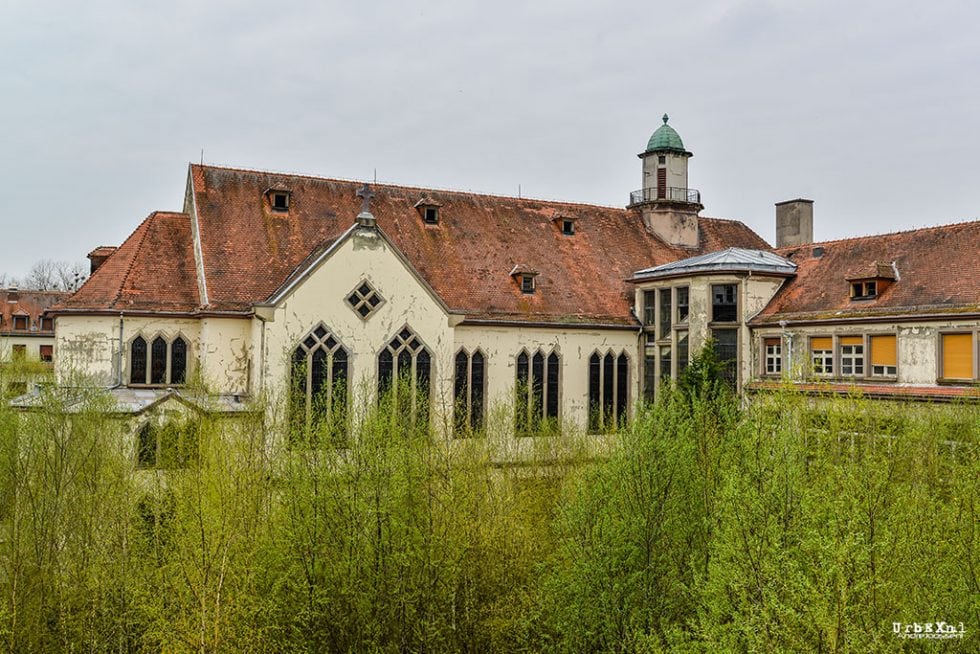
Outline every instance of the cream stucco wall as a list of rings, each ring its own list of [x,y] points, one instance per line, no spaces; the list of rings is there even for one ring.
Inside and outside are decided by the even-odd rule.
[[[553,352],[560,354],[560,368],[559,417],[564,422],[585,428],[588,415],[588,361],[593,352],[619,354],[625,352],[629,359],[629,382],[628,399],[631,407],[639,396],[639,380],[641,372],[638,354],[638,329],[573,329],[561,328],[472,326],[460,325],[456,328],[454,353],[463,347],[470,353],[480,348],[486,358],[486,399],[488,408],[502,407],[512,411],[516,377],[516,358],[523,349],[532,354],[540,349],[546,356]]]
[[[58,378],[64,381],[72,373],[81,372],[93,379],[96,383],[111,385],[118,382],[118,359],[120,332],[120,318],[116,316],[86,316],[64,315],[55,318],[55,367]],[[123,381],[128,381],[129,361],[128,344],[138,335],[142,335],[148,342],[158,334],[169,340],[181,334],[188,342],[188,375],[194,374],[201,349],[200,320],[165,316],[145,317],[125,316],[122,321],[123,359]]]
[[[396,254],[391,245],[374,233],[359,231],[346,240],[275,307],[272,320],[264,324],[259,337],[264,343],[264,360],[261,370],[261,387],[275,403],[283,400],[291,353],[308,333],[322,322],[349,352],[349,375],[355,407],[373,399],[377,386],[377,357],[382,348],[405,326],[409,326],[428,348],[433,358],[432,385],[433,404],[436,409],[450,404],[452,391],[452,358],[454,339],[449,316],[440,304]],[[363,319],[346,303],[346,297],[366,279],[385,300],[367,319]]]
[[[666,180],[668,188],[688,188],[688,157],[680,154],[663,153],[666,159]],[[660,166],[658,153],[643,158],[643,188],[657,189],[657,170]]]
[[[761,348],[761,338],[783,336],[784,357],[783,364],[786,375],[794,379],[805,379],[810,373],[809,337],[869,336],[883,334],[896,334],[897,360],[897,377],[889,381],[900,384],[917,385],[936,385],[939,374],[940,335],[945,330],[974,330],[980,328],[980,320],[939,320],[927,322],[883,322],[859,324],[839,324],[796,326],[789,326],[784,330],[778,327],[761,328],[754,330],[753,337],[755,341],[752,375],[755,379],[762,377],[763,363]],[[865,376],[851,379],[881,382],[883,378],[875,378],[870,376],[870,352],[865,347]],[[835,370],[840,371],[838,347],[835,341]],[[792,344],[791,353],[789,346],[790,340]]]

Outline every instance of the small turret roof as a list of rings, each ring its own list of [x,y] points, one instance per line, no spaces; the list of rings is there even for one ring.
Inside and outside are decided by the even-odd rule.
[[[690,275],[719,272],[746,272],[769,273],[777,275],[791,275],[795,273],[797,265],[791,261],[769,251],[734,247],[660,265],[635,272],[634,279],[644,279]]]
[[[686,152],[683,142],[677,131],[667,124],[669,117],[665,112],[662,118],[664,124],[659,127],[649,139],[646,152],[665,151]]]

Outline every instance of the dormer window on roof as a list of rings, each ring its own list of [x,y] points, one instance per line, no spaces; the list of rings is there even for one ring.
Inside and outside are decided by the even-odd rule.
[[[887,263],[875,262],[870,266],[866,266],[845,276],[850,285],[850,299],[855,300],[867,300],[876,298],[892,283],[898,281],[899,275],[895,263]]]
[[[427,196],[423,196],[414,206],[419,212],[424,224],[429,225],[437,225],[439,222],[439,212],[440,204]]]
[[[527,294],[534,294],[536,289],[535,278],[540,273],[524,265],[518,264],[513,269],[510,274],[517,282],[522,293]]]
[[[575,217],[556,210],[553,215],[551,220],[559,227],[563,235],[570,236],[575,234],[575,225],[577,218]]]
[[[270,189],[267,193],[271,209],[276,212],[286,212],[289,210],[290,198],[290,192],[282,189]]]

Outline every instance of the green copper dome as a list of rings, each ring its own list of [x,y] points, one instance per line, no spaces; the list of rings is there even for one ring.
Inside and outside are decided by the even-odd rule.
[[[649,140],[646,152],[659,151],[667,151],[686,152],[684,145],[678,133],[671,127],[667,123],[669,118],[667,114],[663,114],[663,120],[664,124],[655,131]]]

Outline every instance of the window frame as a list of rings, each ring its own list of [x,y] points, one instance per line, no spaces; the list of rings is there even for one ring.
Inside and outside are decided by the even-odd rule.
[[[543,435],[542,428],[553,424],[556,429],[560,430],[563,411],[563,357],[558,348],[547,349],[542,346],[533,349],[523,348],[514,355],[515,380],[514,389],[514,430],[516,436],[521,437]],[[540,393],[543,400],[540,419],[535,416],[533,403],[536,385],[534,370],[534,357],[540,354],[542,358],[541,389]],[[557,357],[558,374],[554,384],[556,391],[556,411],[554,415],[549,415],[548,407],[552,386],[549,376],[549,362],[552,356]],[[527,380],[523,398],[519,395],[520,371],[519,360],[522,355],[527,358]],[[519,416],[522,407],[526,413],[522,421]],[[523,423],[524,429],[519,429]]]
[[[980,379],[980,364],[978,364],[978,352],[980,345],[978,338],[980,331],[974,328],[956,328],[952,327],[939,330],[937,341],[937,383],[951,385],[961,385],[974,383]],[[970,362],[972,369],[972,376],[968,378],[947,377],[945,369],[945,336],[953,336],[956,335],[968,335],[970,339]]]
[[[270,210],[276,213],[288,213],[291,207],[291,194],[289,191],[281,189],[270,189],[268,192],[268,198]],[[278,201],[281,197],[283,201],[281,205]]]
[[[839,370],[838,377],[843,378],[863,378],[867,376],[867,340],[863,335],[843,334],[836,337],[836,348]],[[844,343],[848,339],[860,339],[861,343]],[[846,366],[850,366],[851,372],[846,372]],[[860,351],[853,351],[853,348],[860,348]],[[850,351],[846,351],[849,347]]]
[[[604,351],[594,350],[587,360],[587,433],[596,434],[612,433],[624,427],[629,422],[630,414],[631,386],[630,379],[631,359],[626,349],[617,351],[611,348]],[[612,382],[611,395],[607,402],[606,391],[607,357],[611,357]],[[593,359],[596,359],[598,375],[593,378]],[[625,366],[625,383],[621,385],[621,370]],[[593,404],[593,381],[596,386],[596,402]],[[611,412],[607,413],[606,404],[611,405]],[[606,425],[608,419],[613,425]]]
[[[426,405],[421,405],[424,410],[424,426],[427,430],[431,425],[433,414],[434,386],[437,379],[437,359],[432,350],[415,329],[406,322],[385,339],[383,346],[374,353],[376,399],[379,403],[382,399],[381,378],[381,357],[386,351],[391,355],[392,361],[391,386],[384,390],[389,393],[394,392],[397,400],[399,379],[402,374],[398,360],[402,352],[410,352],[410,406],[412,426],[419,427],[418,417],[420,406],[418,399],[419,369],[418,358],[423,352],[429,357],[427,381],[428,385]],[[406,345],[413,337],[421,346],[413,352]],[[397,338],[404,342],[393,352],[391,345]],[[401,335],[407,331],[411,335],[406,338]]]
[[[761,336],[762,368],[762,375],[768,377],[778,377],[782,375],[783,371],[783,340],[782,336]],[[777,348],[776,351],[770,351],[770,348]]]
[[[741,322],[740,318],[741,314],[741,301],[740,294],[741,286],[739,282],[725,282],[721,283],[713,283],[709,285],[709,296],[711,311],[710,325],[739,325]],[[734,317],[730,320],[720,320],[716,317],[715,290],[718,287],[732,287],[734,290],[734,301],[730,304],[723,304],[718,306],[728,307],[729,306],[733,307]]]
[[[318,445],[315,428],[325,423],[332,424],[336,420],[346,423],[351,408],[351,372],[352,352],[329,326],[320,321],[295,342],[289,352],[287,366],[288,373],[287,377],[290,427],[289,434],[290,444]],[[343,354],[344,368],[342,406],[339,410],[333,405],[337,396],[335,387],[338,382],[335,372],[338,352]],[[325,372],[322,388],[315,395],[313,372],[315,355],[319,351],[323,351]],[[295,376],[299,351],[304,353],[302,384],[298,384]],[[328,405],[322,415],[318,415],[317,398],[326,388]],[[298,406],[293,406],[302,390],[302,424],[300,425],[297,416]],[[335,342],[333,346],[327,345],[331,339]],[[322,335],[318,334],[319,329],[323,331]],[[341,439],[335,439],[339,445]],[[295,430],[301,426],[302,431]]]
[[[866,377],[878,380],[893,380],[897,379],[898,374],[898,334],[895,332],[873,332],[865,335],[866,339]],[[874,363],[874,343],[876,338],[881,338],[884,337],[890,337],[894,339],[895,345],[895,365],[881,365],[879,366]],[[880,367],[886,369],[881,373],[875,373],[875,367]],[[887,368],[893,368],[893,372],[888,372]]]
[[[178,387],[186,385],[189,375],[193,358],[191,340],[182,331],[178,331],[170,337],[164,332],[156,332],[148,335],[141,332],[135,334],[128,340],[126,349],[124,377],[127,381],[125,386],[144,388],[157,388]],[[165,364],[163,383],[151,383],[152,375],[151,365],[153,360],[152,345],[158,339],[162,339],[166,345],[164,356]],[[144,377],[144,382],[136,382],[132,381],[133,367],[133,345],[138,338],[142,338],[146,346]],[[185,345],[185,362],[182,382],[173,382],[173,345],[178,339],[183,341]]]
[[[29,331],[31,323],[30,316],[17,314],[12,316],[12,331]]]
[[[471,351],[461,346],[453,356],[453,435],[458,438],[475,436],[485,432],[486,422],[486,412],[488,357],[482,348],[477,347]],[[461,355],[465,357],[466,365],[465,390],[465,415],[462,421],[457,413],[460,409],[460,399],[458,395],[458,359]],[[474,378],[473,373],[474,359],[478,354],[482,359],[482,370],[481,389],[478,396],[474,391]],[[474,400],[477,396],[479,400],[480,412],[479,417],[475,419],[473,410]]]
[[[807,359],[809,362],[811,374],[815,376],[829,378],[833,377],[836,373],[835,356],[835,337],[832,335],[819,335],[815,334],[808,336],[807,345]],[[831,341],[829,349],[814,350],[813,340],[829,338]],[[821,356],[822,362],[819,367],[819,372],[815,352],[823,353]],[[829,359],[830,369],[829,371],[825,368]]]

